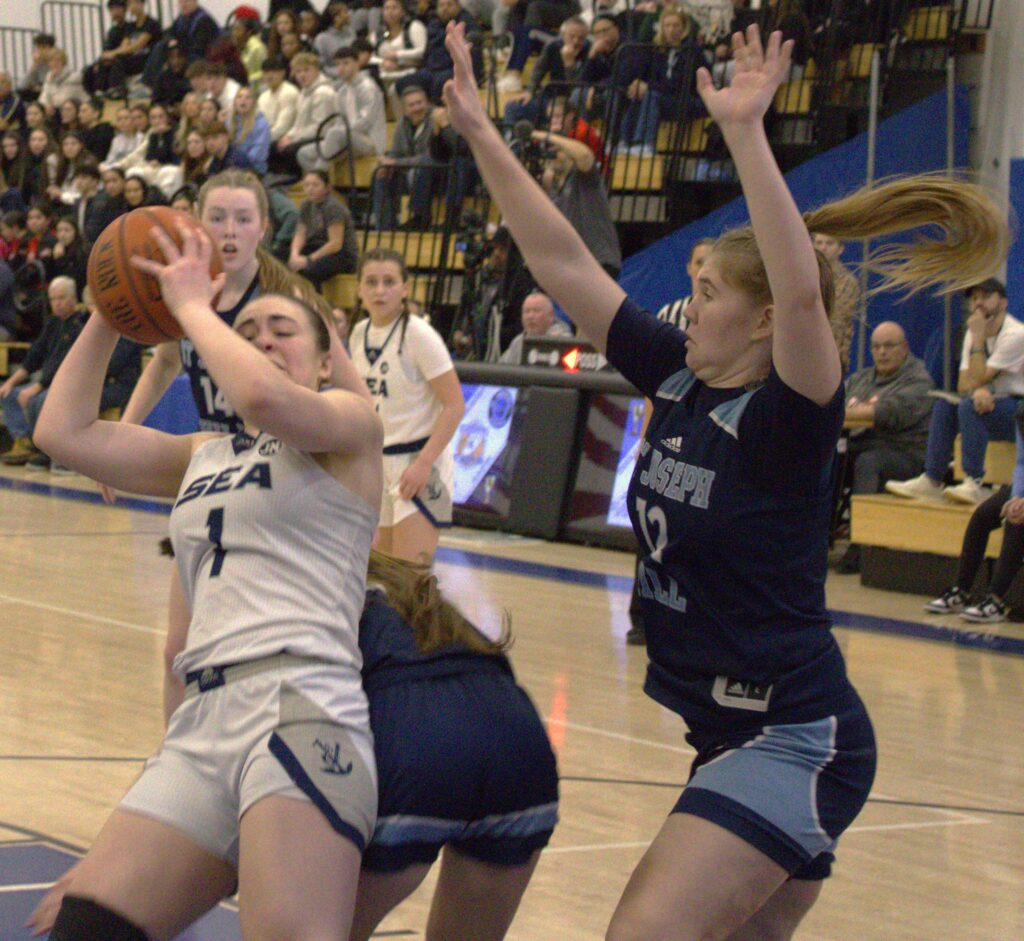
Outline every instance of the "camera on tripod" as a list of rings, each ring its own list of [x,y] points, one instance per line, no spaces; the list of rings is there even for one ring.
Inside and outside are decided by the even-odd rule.
[[[465,267],[468,271],[477,269],[492,252],[494,246],[492,241],[486,237],[486,220],[481,213],[473,209],[465,209],[461,215],[459,231],[456,235],[455,249],[463,254]]]

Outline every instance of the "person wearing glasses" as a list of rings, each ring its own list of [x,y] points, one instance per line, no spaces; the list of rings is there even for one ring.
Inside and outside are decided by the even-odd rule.
[[[850,428],[847,455],[847,473],[853,495],[880,493],[887,481],[904,479],[920,472],[924,465],[933,400],[927,393],[933,388],[933,380],[921,360],[911,354],[903,329],[898,323],[888,321],[879,324],[871,334],[872,365],[858,371],[847,380],[845,418],[847,425],[866,425]],[[860,570],[860,546],[852,543],[836,568],[842,573],[851,574]]]

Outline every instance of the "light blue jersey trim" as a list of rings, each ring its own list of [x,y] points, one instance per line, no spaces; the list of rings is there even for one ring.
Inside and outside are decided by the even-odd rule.
[[[656,393],[656,397],[676,401],[680,401],[692,387],[696,380],[690,368],[685,368],[672,375],[661,384]]]
[[[456,839],[491,838],[521,838],[554,829],[558,819],[557,801],[514,813],[488,816],[476,821],[465,821],[409,815],[396,815],[378,818],[372,839],[373,843],[384,846],[399,846],[412,843],[441,843]]]
[[[756,389],[747,392],[735,399],[726,402],[718,406],[709,413],[711,420],[733,438],[738,440],[738,427],[743,414],[752,397],[757,390]]]

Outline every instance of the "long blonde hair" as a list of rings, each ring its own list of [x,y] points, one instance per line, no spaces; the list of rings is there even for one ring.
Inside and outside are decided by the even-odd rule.
[[[891,243],[874,251],[864,267],[881,278],[871,293],[894,290],[909,296],[934,287],[942,294],[963,290],[993,275],[1005,260],[1012,237],[1005,213],[983,187],[936,173],[883,180],[802,215],[809,231],[843,240],[870,238],[925,227],[939,230],[930,234],[921,233],[911,244]],[[766,271],[751,228],[728,231],[715,244],[713,251],[727,260],[722,266],[722,279],[751,296],[759,305],[772,302]],[[830,266],[822,254],[817,253],[825,311],[831,312],[834,293]]]
[[[459,645],[477,653],[499,655],[511,646],[510,624],[507,613],[503,616],[501,637],[495,642],[487,638],[453,606],[445,600],[429,567],[395,559],[376,550],[371,550],[368,569],[368,585],[381,587],[386,594],[388,602],[411,627],[418,647],[426,654],[454,645]]]

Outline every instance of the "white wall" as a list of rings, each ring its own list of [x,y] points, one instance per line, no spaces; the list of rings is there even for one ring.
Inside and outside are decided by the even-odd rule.
[[[42,0],[0,0],[0,26],[10,26],[39,29],[41,22],[40,8]],[[201,0],[201,4],[223,25],[232,10],[243,2],[259,10],[264,17],[269,7],[269,0]],[[77,0],[77,2],[99,2],[99,0]]]

